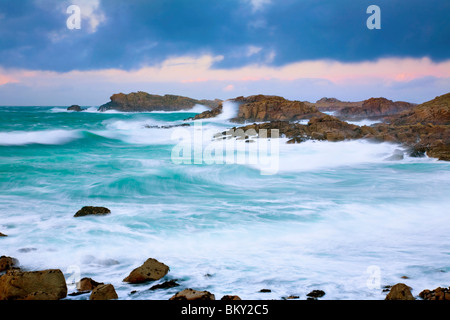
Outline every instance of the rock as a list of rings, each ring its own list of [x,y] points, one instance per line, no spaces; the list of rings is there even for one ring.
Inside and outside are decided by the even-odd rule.
[[[149,290],[165,289],[170,288],[176,287],[180,285],[175,281],[177,280],[169,280],[171,281],[164,282],[164,283],[152,286]]]
[[[67,111],[71,111],[80,112],[84,110],[78,105],[73,105],[69,107],[68,106]]]
[[[2,256],[0,258],[0,272],[1,272],[13,269],[18,263],[18,260],[10,257]]]
[[[450,125],[450,93],[444,94],[446,95],[439,96],[432,100],[428,101],[398,115],[388,118],[391,124],[398,125],[414,125],[418,123],[424,124],[441,125]]]
[[[74,217],[81,217],[91,215],[101,216],[110,214],[111,212],[108,208],[102,207],[98,207],[86,206],[88,207],[84,207],[77,212]]]
[[[418,295],[424,300],[450,300],[450,287],[448,288],[443,288],[439,287],[434,290],[424,290]]]
[[[190,127],[190,124],[178,124],[180,125],[175,125],[159,126],[154,126],[146,125],[143,127],[150,129],[169,129],[179,127]]]
[[[269,293],[272,291],[269,289],[262,289],[258,292],[263,293]]]
[[[17,252],[23,253],[27,253],[37,251],[37,248],[21,248],[17,250],[19,251]]]
[[[185,300],[189,301],[202,300],[215,300],[215,295],[207,291],[199,291],[191,289],[186,289],[177,293],[168,300]]]
[[[380,118],[393,115],[398,114],[407,110],[410,110],[417,105],[416,104],[400,101],[394,102],[385,98],[370,98],[370,99],[363,101],[361,106],[356,106],[346,107],[339,110],[335,114],[335,116],[342,119],[359,119],[376,118]]]
[[[17,270],[7,271],[7,273],[0,277],[0,300],[57,300],[65,298],[67,295],[67,288],[65,279],[63,273],[59,270],[55,269],[53,270],[49,270],[30,272],[25,272]]]
[[[320,298],[324,296],[325,294],[325,292],[321,290],[315,290],[311,291],[311,292],[307,294],[308,299],[311,300],[317,300],[315,299]]]
[[[242,300],[239,296],[235,295],[226,295],[222,297],[221,300],[226,301],[233,301]]]
[[[386,300],[415,300],[411,292],[411,288],[406,285],[402,283],[398,283],[391,288],[385,299]]]
[[[94,288],[94,289],[91,294],[89,299],[92,300],[111,300],[118,299],[118,296],[113,285],[111,284],[103,284]]]
[[[99,283],[90,278],[83,278],[76,284],[77,290],[80,292],[92,291],[94,289],[98,286],[101,285],[105,284],[103,283]]]
[[[187,119],[184,121],[196,120],[212,118],[216,117],[221,114],[223,110],[223,106],[222,103],[219,103],[219,105],[213,109],[212,110],[208,110],[196,115],[196,116]]]
[[[164,277],[170,270],[168,266],[160,262],[155,259],[150,258],[141,266],[133,270],[123,281],[135,284],[144,282],[149,281],[153,281],[158,280]]]
[[[162,111],[176,111],[190,109],[197,105],[204,105],[211,108],[217,107],[221,100],[197,100],[186,97],[174,95],[166,95],[162,96],[149,94],[145,92],[140,91],[127,94],[121,93],[112,95],[110,99],[111,101],[99,107],[98,111],[102,111],[115,110],[125,112]]]
[[[0,237],[6,237],[8,236],[0,232]]]
[[[344,108],[355,107],[362,107],[363,101],[357,102],[344,102],[339,100],[335,98],[326,98],[326,97],[319,100],[314,103],[304,102],[304,103],[315,106],[319,111],[323,112],[336,111],[340,110]]]
[[[254,96],[233,98],[232,101],[239,103],[239,109],[237,117],[231,120],[240,123],[247,121],[291,121],[303,119],[309,119],[314,116],[319,116],[323,113],[319,112],[316,107],[304,103],[299,101],[291,101],[279,96],[256,95]]]
[[[403,160],[404,158],[404,152],[402,150],[396,149],[393,154],[389,157],[384,160],[391,161],[396,161]]]

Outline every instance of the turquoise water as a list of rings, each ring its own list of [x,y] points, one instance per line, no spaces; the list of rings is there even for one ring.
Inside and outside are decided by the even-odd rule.
[[[449,286],[450,278],[450,217],[447,212],[450,205],[450,164],[427,158],[406,158],[396,161],[385,160],[401,146],[357,141],[334,143],[313,141],[290,146],[281,138],[277,151],[277,171],[270,175],[262,174],[260,163],[201,164],[177,164],[171,155],[182,135],[195,136],[200,128],[203,134],[201,141],[207,144],[214,134],[235,126],[223,117],[187,127],[157,128],[146,127],[178,125],[196,113],[98,113],[92,108],[83,113],[66,112],[64,108],[46,107],[0,107],[0,231],[9,236],[0,240],[0,254],[17,258],[25,270],[60,268],[66,275],[70,292],[75,291],[72,280],[85,277],[114,285],[121,299],[167,299],[183,288],[208,290],[216,295],[235,294],[244,299],[280,299],[294,294],[306,300],[306,294],[315,289],[325,290],[324,299],[384,299],[383,286],[403,282],[412,287],[414,296],[424,289]],[[151,257],[170,265],[170,271],[166,278],[155,283],[132,285],[122,282],[129,272]],[[107,206],[112,212],[110,216],[77,218],[72,217],[82,206]],[[150,285],[176,278],[181,287],[166,290],[148,291]],[[253,145],[229,141],[235,149]],[[270,293],[259,293],[262,288],[272,289]],[[86,294],[68,299],[87,299]]]

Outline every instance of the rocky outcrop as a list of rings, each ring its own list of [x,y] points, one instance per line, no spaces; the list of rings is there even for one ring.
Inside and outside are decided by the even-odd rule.
[[[88,207],[84,207],[77,212],[74,216],[75,217],[82,217],[92,215],[97,216],[101,216],[110,214],[111,212],[108,208],[102,207],[98,207],[86,206]]]
[[[91,294],[89,299],[92,300],[111,300],[118,299],[118,296],[113,285],[111,284],[101,284],[94,288]]]
[[[355,106],[345,107],[338,110],[335,114],[335,116],[341,119],[368,119],[381,118],[393,115],[398,114],[407,110],[410,110],[417,105],[411,103],[399,101],[395,102],[384,98],[371,98],[362,102],[361,106]]]
[[[0,232],[0,237],[6,237],[8,236]]]
[[[387,118],[391,123],[382,123],[369,126],[359,126],[348,123],[336,117],[322,114],[311,118],[307,125],[286,121],[274,121],[244,126],[232,130],[242,129],[241,133],[251,129],[258,132],[262,129],[267,129],[269,138],[271,129],[278,129],[280,136],[284,136],[289,139],[288,143],[300,143],[307,140],[339,141],[364,138],[379,142],[390,142],[402,144],[409,149],[410,156],[427,156],[450,162],[450,120],[449,115],[450,93],[415,107],[410,110]]]
[[[336,111],[340,110],[344,108],[355,107],[361,107],[363,103],[363,101],[357,102],[349,102],[341,101],[335,98],[327,98],[325,97],[321,99],[315,102],[316,103],[304,102],[304,103],[308,105],[315,106],[319,111],[323,112]]]
[[[65,279],[63,274],[60,270],[54,269],[56,270],[49,270],[30,272],[25,272],[17,270],[7,271],[7,273],[0,277],[0,300],[57,300],[65,298],[67,295],[67,288]]]
[[[335,117],[328,115],[322,115],[322,116],[312,118],[307,125],[285,121],[275,121],[257,124],[253,124],[238,128],[233,128],[233,131],[247,133],[252,131],[259,133],[263,129],[267,130],[267,138],[271,137],[272,130],[278,130],[280,138],[283,136],[289,139],[288,143],[299,143],[308,140],[313,140],[342,141],[348,139],[357,139],[362,138],[372,133],[375,133],[375,130],[366,126],[361,127],[340,120]]]
[[[422,124],[424,125],[428,124],[437,125],[450,125],[450,93],[444,94],[446,95],[439,96],[432,100],[419,105],[411,109],[396,116],[387,119],[390,123],[397,126]]]
[[[239,103],[239,109],[237,117],[231,120],[240,123],[248,121],[255,121],[259,122],[266,121],[293,121],[303,119],[309,119],[315,116],[319,116],[321,114],[316,107],[308,105],[299,101],[291,101],[279,96],[255,95],[256,96],[243,97],[239,97],[232,100],[233,101]]]
[[[0,272],[2,272],[16,268],[16,267],[18,264],[18,260],[14,258],[5,256],[1,256],[0,259]]]
[[[434,290],[423,290],[418,296],[424,300],[450,300],[450,287],[448,288],[443,288],[439,287]]]
[[[125,112],[138,112],[161,111],[174,111],[190,109],[199,104],[212,108],[219,106],[220,100],[198,100],[186,97],[174,95],[166,95],[162,96],[149,94],[141,91],[127,94],[120,93],[112,95],[110,99],[111,101],[99,107],[98,111],[102,111],[115,110]]]
[[[71,111],[80,112],[84,110],[78,105],[73,105],[69,107],[68,106],[67,111]]]
[[[123,281],[135,284],[149,281],[153,281],[158,280],[164,277],[170,270],[168,266],[160,262],[155,259],[150,258],[141,266],[133,270]]]
[[[253,121],[259,122],[270,121],[293,121],[303,119],[309,119],[315,116],[319,116],[323,113],[319,112],[315,106],[299,101],[291,101],[279,96],[259,95],[253,95],[255,96],[244,97],[243,96],[228,100],[239,104],[239,107],[237,117],[230,119],[232,122],[241,123]],[[186,120],[194,120],[212,118],[217,116],[222,113],[223,105],[219,103],[219,106],[209,111],[206,111]]]
[[[207,291],[199,291],[191,289],[186,289],[177,293],[168,300],[185,300],[189,301],[204,300],[215,300],[215,295]]]
[[[406,285],[402,283],[395,284],[397,285],[392,286],[390,290],[385,299],[386,300],[415,300],[411,292],[411,288]]]

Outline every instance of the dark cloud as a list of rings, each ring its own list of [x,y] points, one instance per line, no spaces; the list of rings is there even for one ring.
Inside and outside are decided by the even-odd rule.
[[[450,58],[450,4],[448,0],[379,0],[375,1],[359,0],[286,0],[267,3],[256,10],[248,0],[215,1],[211,0],[132,0],[128,1],[110,0],[101,0],[99,11],[105,18],[93,33],[87,26],[84,18],[82,30],[68,30],[65,23],[68,16],[65,12],[63,4],[77,3],[77,1],[37,0],[0,0],[0,66],[8,68],[21,68],[62,71],[113,68],[133,69],[146,65],[153,65],[173,56],[211,54],[225,56],[215,67],[230,68],[253,63],[280,65],[302,60],[329,59],[347,62],[369,60],[385,57],[429,57],[436,62]],[[370,30],[366,29],[367,7],[372,4],[380,5],[382,12],[382,30]]]

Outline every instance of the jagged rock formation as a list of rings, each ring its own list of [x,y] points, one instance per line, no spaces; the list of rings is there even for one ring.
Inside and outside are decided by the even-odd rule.
[[[233,99],[233,101],[239,103],[239,109],[237,117],[233,121],[240,123],[247,121],[293,121],[303,119],[308,119],[321,114],[316,107],[308,105],[299,101],[291,101],[279,96],[255,95],[254,96],[244,97],[240,97]]]
[[[140,91],[128,94],[119,93],[111,96],[111,101],[99,107],[98,111],[103,111],[114,110],[126,112],[138,112],[161,111],[174,111],[190,109],[199,104],[212,108],[219,106],[220,100],[198,100],[186,97],[174,95],[166,95],[162,96],[149,94],[145,92]]]

